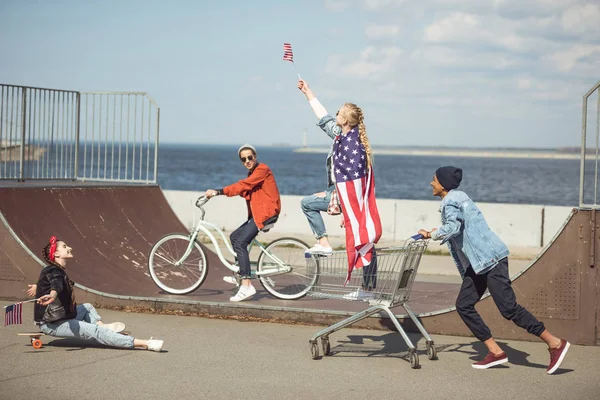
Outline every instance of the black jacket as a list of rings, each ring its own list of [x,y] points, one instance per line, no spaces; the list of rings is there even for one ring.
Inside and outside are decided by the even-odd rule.
[[[48,265],[42,269],[37,283],[36,298],[50,294],[50,290],[54,290],[58,293],[58,297],[49,306],[43,306],[37,303],[34,306],[34,321],[38,323],[47,323],[76,318],[76,305],[72,300],[72,286],[68,277],[64,269],[54,265]]]

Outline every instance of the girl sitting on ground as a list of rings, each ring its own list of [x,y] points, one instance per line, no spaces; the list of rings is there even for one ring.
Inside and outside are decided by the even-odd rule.
[[[69,278],[66,271],[67,261],[73,257],[71,248],[64,242],[53,236],[43,250],[43,257],[48,264],[41,271],[37,284],[29,286],[27,293],[37,299],[34,309],[34,320],[40,331],[48,335],[58,337],[83,339],[88,340],[92,339],[101,344],[112,347],[132,349],[137,348],[160,352],[163,345],[163,340],[142,340],[119,333],[125,329],[125,325],[120,322],[104,324],[100,316],[92,305],[88,303],[80,305],[76,304],[74,294],[74,283]]]

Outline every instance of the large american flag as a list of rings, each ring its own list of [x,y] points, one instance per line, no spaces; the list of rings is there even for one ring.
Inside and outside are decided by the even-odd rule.
[[[349,281],[354,268],[361,268],[371,263],[373,248],[381,236],[382,232],[381,223],[375,198],[375,187],[372,167],[367,167],[367,156],[364,147],[360,142],[358,128],[356,127],[344,135],[337,136],[334,143],[334,171],[336,182],[336,187],[342,207],[346,232],[346,246],[348,258],[348,272],[347,281]]]
[[[284,52],[283,60],[289,61],[293,63],[293,55],[292,48],[290,43],[285,43],[283,44]]]
[[[4,326],[16,324],[22,324],[22,303],[21,302],[14,304],[10,305],[5,308],[5,317]]]

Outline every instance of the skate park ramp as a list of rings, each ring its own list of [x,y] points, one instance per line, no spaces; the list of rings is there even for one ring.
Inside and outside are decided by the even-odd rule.
[[[0,188],[0,298],[25,299],[26,284],[36,282],[41,266],[41,251],[50,236],[54,235],[65,240],[73,249],[75,259],[68,266],[69,275],[78,285],[77,298],[79,302],[92,301],[99,305],[123,306],[127,305],[158,309],[172,309],[222,315],[246,315],[278,320],[328,324],[366,308],[364,303],[306,298],[295,301],[276,300],[262,292],[251,302],[231,303],[227,300],[234,292],[220,278],[228,272],[214,253],[206,250],[210,268],[207,280],[196,292],[183,296],[173,296],[160,291],[150,279],[147,269],[147,254],[154,243],[166,233],[188,232],[171,209],[159,187],[155,185],[118,185],[106,186],[90,184],[50,185],[44,181],[44,186],[25,183]],[[596,248],[600,248],[595,209],[574,209],[561,229],[531,265],[516,276],[513,285],[519,302],[542,320],[553,334],[565,337],[575,344],[600,345],[598,305],[600,301]],[[453,307],[458,285],[416,282],[411,297],[411,307],[419,314],[426,329],[431,333],[470,336]],[[531,340],[531,336],[500,315],[491,298],[487,297],[476,306],[497,338]],[[361,326],[377,328],[390,328],[385,318],[368,318]],[[412,330],[410,320],[402,320],[408,330]]]
[[[3,279],[5,275],[13,280],[20,276],[26,280],[37,280],[41,266],[34,258],[41,259],[42,248],[52,235],[64,240],[73,248],[74,260],[68,266],[69,276],[80,285],[101,292],[131,296],[146,296],[158,293],[156,287],[150,279],[147,270],[147,253],[156,240],[168,232],[186,232],[185,228],[174,215],[158,186],[124,186],[32,187],[0,188],[0,210],[5,221],[2,232]],[[9,229],[13,231],[15,242],[11,242]],[[17,251],[18,241],[26,251]]]

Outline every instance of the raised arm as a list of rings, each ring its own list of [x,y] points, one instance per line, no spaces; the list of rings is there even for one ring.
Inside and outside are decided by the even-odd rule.
[[[323,105],[319,101],[314,94],[313,90],[309,87],[308,83],[301,79],[298,82],[298,89],[303,93],[304,93],[315,114],[317,118],[321,119],[327,115],[327,111]]]
[[[334,139],[337,135],[341,134],[341,128],[336,123],[336,119],[330,116],[325,108],[314,95],[307,82],[301,79],[298,82],[298,89],[303,93],[304,93],[313,111],[319,120],[318,125],[330,138]]]

